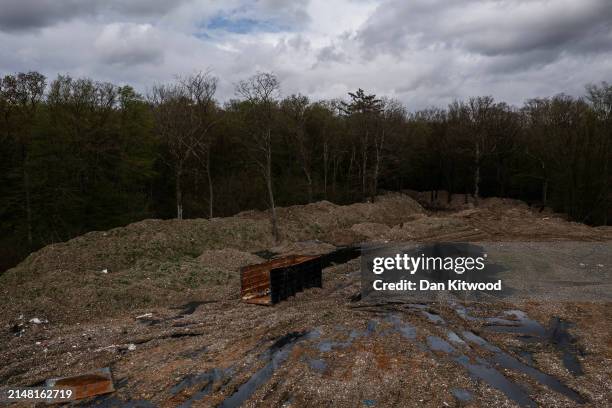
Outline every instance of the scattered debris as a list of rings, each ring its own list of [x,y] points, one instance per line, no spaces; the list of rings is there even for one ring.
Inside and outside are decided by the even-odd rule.
[[[136,350],[136,344],[132,343],[128,343],[124,344],[113,344],[103,347],[98,348],[93,351],[98,352],[109,350],[111,350],[123,352],[128,351],[132,351]]]
[[[199,306],[210,303],[214,303],[214,301],[192,301],[180,306],[174,309],[178,309],[182,311],[177,315],[177,317],[181,317],[192,314],[196,311]]]
[[[12,325],[10,331],[16,336],[20,336],[25,330],[24,324],[22,323],[17,323]]]

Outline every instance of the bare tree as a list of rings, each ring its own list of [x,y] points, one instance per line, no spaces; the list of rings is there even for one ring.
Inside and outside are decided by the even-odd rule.
[[[188,161],[195,158],[205,161],[209,184],[209,215],[212,216],[212,181],[210,171],[210,131],[215,122],[211,117],[215,108],[214,95],[216,91],[217,79],[207,72],[177,79],[176,83],[154,86],[149,99],[153,109],[157,132],[168,151],[170,165],[173,169],[175,176],[175,194],[177,213],[177,219],[183,219],[183,199],[182,180]]]
[[[247,140],[249,150],[253,153],[253,158],[265,180],[271,214],[271,227],[274,238],[277,242],[280,240],[274,195],[272,167],[273,151],[272,132],[275,111],[277,107],[280,90],[280,85],[276,76],[271,73],[258,73],[238,83],[236,87],[236,94],[244,100],[249,114],[248,126],[251,139]]]
[[[385,147],[386,140],[401,131],[403,125],[406,117],[406,111],[403,105],[398,100],[383,98],[381,102],[381,109],[379,117],[379,125],[374,137],[374,161],[372,173],[372,183],[371,200],[374,201],[378,190],[378,181],[380,174],[381,165],[383,162],[383,154]]]
[[[481,170],[483,159],[487,153],[489,153],[495,149],[494,145],[491,146],[486,143],[490,141],[487,126],[490,122],[490,118],[494,108],[494,101],[492,97],[487,96],[485,97],[474,97],[469,99],[467,106],[467,111],[469,116],[474,147],[474,177],[473,181],[474,185],[473,193],[476,203],[478,203],[480,192]]]
[[[179,79],[187,92],[194,105],[192,115],[194,126],[198,128],[198,133],[196,137],[197,148],[194,153],[204,165],[207,177],[209,197],[209,218],[213,218],[214,191],[211,170],[211,162],[210,155],[213,139],[211,129],[218,123],[217,106],[214,99],[217,87],[217,78],[212,76],[210,72],[199,72],[193,75]]]
[[[290,137],[296,150],[300,165],[306,179],[308,192],[308,202],[313,202],[312,153],[312,140],[306,129],[306,123],[309,105],[309,101],[307,97],[302,95],[292,95],[282,101],[281,106],[283,113],[287,117]]]
[[[339,125],[339,117],[335,114],[338,110],[339,101],[319,101],[308,106],[308,127],[316,129],[316,141],[321,147],[322,170],[323,176],[323,194],[326,200],[328,197],[328,189],[330,182],[330,178],[332,179],[332,190],[335,190],[334,177],[330,177],[330,169],[336,168],[333,164],[337,162],[339,157],[338,141]]]

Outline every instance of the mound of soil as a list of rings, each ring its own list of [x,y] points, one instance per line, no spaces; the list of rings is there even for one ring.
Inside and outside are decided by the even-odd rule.
[[[390,230],[389,226],[383,224],[368,222],[370,223],[362,223],[356,224],[351,227],[351,230],[356,232],[359,234],[364,236],[370,240],[375,240],[380,239],[386,236]]]
[[[200,256],[196,258],[197,262],[205,266],[230,271],[237,271],[244,266],[265,262],[265,260],[253,254],[247,252],[243,252],[235,249],[227,248],[228,249],[216,250],[204,250]]]
[[[284,242],[269,249],[272,253],[276,256],[281,256],[293,254],[304,255],[317,255],[331,252],[336,249],[336,246],[319,240],[307,240],[309,241],[289,242]]]
[[[339,206],[326,201],[278,209],[282,245],[274,242],[267,213],[251,211],[225,218],[182,220],[147,220],[107,231],[89,233],[64,243],[50,245],[31,255],[19,265],[0,276],[0,320],[11,322],[20,316],[45,318],[55,322],[77,321],[179,303],[197,299],[216,301],[238,298],[239,278],[238,269],[242,266],[264,261],[251,253],[267,250],[280,255],[293,253],[316,254],[329,252],[336,246],[352,245],[369,241],[460,241],[467,242],[494,240],[608,240],[612,238],[612,227],[591,228],[585,225],[566,221],[559,214],[543,214],[518,201],[492,198],[481,200],[478,206],[458,211],[427,213],[416,201],[404,194],[389,194],[378,197],[375,202]]]
[[[121,312],[171,304],[197,297],[213,299],[233,298],[239,284],[237,271],[240,266],[264,261],[250,253],[275,247],[267,211],[248,211],[228,218],[177,220],[146,220],[107,231],[95,231],[62,243],[50,245],[32,254],[19,265],[0,276],[0,315],[7,319],[15,319],[20,315],[45,317],[55,321],[79,321],[104,315],[113,316]],[[349,230],[355,223],[372,222],[392,225],[424,211],[421,206],[408,196],[400,194],[390,194],[376,198],[376,202],[341,206],[326,201],[278,209],[279,226],[282,239],[289,247],[279,252],[305,253],[297,248],[290,248],[292,243],[318,239],[329,244],[325,247],[310,247],[310,252],[323,253],[333,248],[329,243],[346,245],[362,241],[366,236],[354,233],[349,236],[341,233],[343,239],[334,239],[335,232]]]

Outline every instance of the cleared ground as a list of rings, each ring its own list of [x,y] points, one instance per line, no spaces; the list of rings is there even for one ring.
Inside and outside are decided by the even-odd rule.
[[[462,303],[452,298],[426,304],[398,303],[372,303],[359,299],[359,259],[324,270],[323,289],[311,289],[271,308],[240,303],[238,267],[258,261],[272,253],[322,253],[341,245],[362,242],[419,240],[426,241],[565,240],[611,242],[611,228],[594,228],[566,221],[559,215],[531,210],[524,203],[495,199],[482,200],[478,207],[463,205],[441,212],[430,213],[406,195],[382,196],[376,203],[338,206],[325,202],[279,210],[284,243],[274,245],[265,213],[251,212],[220,220],[146,221],[106,232],[97,232],[41,250],[0,278],[2,332],[0,336],[0,385],[35,385],[50,377],[79,374],[95,368],[111,366],[118,392],[82,404],[86,406],[296,406],[501,406],[610,406],[612,381],[611,304],[601,302]]]

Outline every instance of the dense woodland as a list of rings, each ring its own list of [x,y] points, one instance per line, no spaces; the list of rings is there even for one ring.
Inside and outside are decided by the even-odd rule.
[[[584,98],[561,95],[530,100],[518,108],[485,96],[454,102],[447,107],[411,112],[397,100],[372,95],[360,89],[337,100],[314,101],[303,95],[281,96],[281,85],[275,75],[261,72],[236,84],[235,99],[221,105],[215,98],[217,79],[208,72],[178,78],[171,83],[155,86],[143,96],[130,87],[61,75],[51,80],[36,72],[6,75],[0,82],[0,272],[40,246],[69,239],[90,230],[104,230],[146,218],[183,218],[227,216],[249,208],[270,209],[272,232],[277,233],[275,207],[326,199],[338,203],[372,200],[379,190],[446,190],[454,194],[511,197],[557,210],[580,222],[598,225],[609,223],[612,171],[612,84],[587,85]]]

